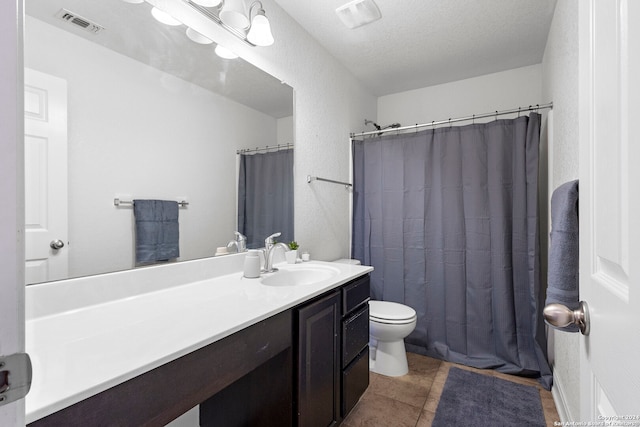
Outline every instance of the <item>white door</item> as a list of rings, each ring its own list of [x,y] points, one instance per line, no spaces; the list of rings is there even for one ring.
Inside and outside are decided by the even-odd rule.
[[[67,86],[65,80],[33,70],[25,69],[25,225],[26,257],[25,284],[35,283],[66,278],[68,269],[67,170]],[[54,249],[51,244],[62,247]]]
[[[581,0],[579,5],[580,57],[580,262],[580,296],[589,305],[591,334],[581,339],[581,421],[610,421],[610,425],[640,425],[640,139],[631,126],[640,119],[640,0]]]

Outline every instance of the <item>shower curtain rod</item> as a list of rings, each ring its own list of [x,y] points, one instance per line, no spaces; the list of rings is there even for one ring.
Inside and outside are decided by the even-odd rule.
[[[294,144],[292,143],[288,143],[286,144],[280,144],[273,146],[258,147],[249,149],[241,149],[236,151],[236,154],[245,154],[255,152],[263,151],[267,152],[271,150],[273,150],[277,151],[283,149],[294,148]]]
[[[380,130],[357,133],[351,133],[349,138],[372,135],[378,135],[390,132],[396,132],[446,124],[463,121],[467,121],[489,117],[495,117],[507,114],[521,113],[531,111],[536,111],[540,109],[553,108],[553,103],[551,102],[546,104],[536,104],[535,106],[531,105],[525,108],[520,107],[512,109],[500,111],[495,111],[490,113],[486,113],[463,117],[455,118],[451,118],[446,120],[434,121],[430,123],[418,124],[407,126]]]

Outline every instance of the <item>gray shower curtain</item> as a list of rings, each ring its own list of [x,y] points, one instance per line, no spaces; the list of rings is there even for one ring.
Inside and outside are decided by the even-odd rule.
[[[293,178],[293,148],[272,152],[240,155],[238,194],[238,231],[246,236],[248,248],[258,248],[264,246],[264,239],[271,234],[278,232],[283,233],[277,240],[281,242],[289,242],[294,239]]]
[[[546,359],[546,342],[541,314],[544,298],[540,283],[537,189],[540,115],[533,113],[527,117],[378,137],[353,142],[354,181],[353,236],[352,255],[365,264],[375,266],[371,278],[373,299],[399,302],[413,307],[418,315],[416,330],[406,339],[408,349],[437,358],[481,368],[491,368],[502,372],[541,377],[542,384],[549,388],[551,384],[550,369]]]

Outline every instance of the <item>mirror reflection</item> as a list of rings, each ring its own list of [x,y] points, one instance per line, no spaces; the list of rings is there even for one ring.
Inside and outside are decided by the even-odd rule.
[[[113,200],[155,199],[187,202],[179,210],[179,261],[213,256],[217,248],[233,240],[239,217],[237,192],[240,160],[238,150],[293,143],[293,89],[241,59],[223,60],[214,54],[215,43],[208,45],[195,43],[186,35],[186,26],[168,27],[152,20],[148,3],[132,4],[122,1],[86,0],[25,0],[25,153],[27,284],[135,268],[135,226],[132,206]],[[87,25],[69,22],[69,16],[77,17]]]

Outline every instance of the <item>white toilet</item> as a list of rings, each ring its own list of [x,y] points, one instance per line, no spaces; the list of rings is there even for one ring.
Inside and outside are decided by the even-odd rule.
[[[405,305],[393,302],[370,300],[369,304],[370,348],[370,371],[392,377],[408,374],[408,367],[404,339],[415,329],[417,317],[415,310]]]

